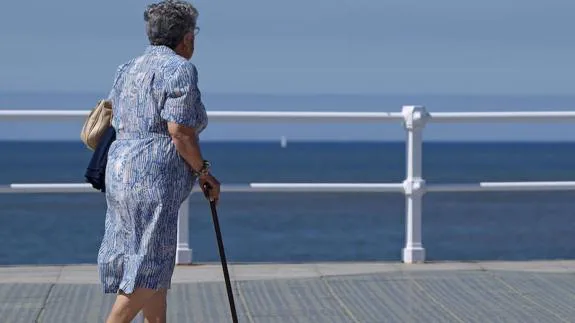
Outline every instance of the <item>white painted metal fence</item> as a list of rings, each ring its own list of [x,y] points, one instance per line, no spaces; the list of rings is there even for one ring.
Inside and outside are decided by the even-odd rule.
[[[402,256],[403,262],[408,263],[424,262],[425,258],[425,251],[422,244],[421,228],[422,222],[422,196],[428,192],[462,192],[509,191],[575,190],[575,182],[487,182],[463,184],[426,184],[422,172],[422,141],[423,129],[428,122],[452,123],[471,122],[575,122],[575,112],[568,111],[528,112],[448,112],[428,113],[423,106],[404,106],[401,112],[394,113],[378,112],[311,112],[213,111],[207,112],[211,121],[254,122],[327,122],[362,123],[402,122],[406,133],[406,175],[403,183],[254,183],[247,185],[223,186],[223,192],[364,192],[403,193],[406,199],[406,241]],[[13,120],[24,121],[62,121],[71,120],[82,122],[90,111],[49,110],[0,110],[0,122]],[[88,184],[20,184],[0,185],[0,193],[76,193],[97,192]],[[192,260],[192,253],[189,243],[189,205],[186,201],[180,210],[178,230],[177,264],[189,264]]]

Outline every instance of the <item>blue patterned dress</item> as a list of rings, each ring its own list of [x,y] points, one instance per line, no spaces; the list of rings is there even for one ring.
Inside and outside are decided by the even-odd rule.
[[[107,207],[104,236],[98,254],[98,268],[105,293],[116,293],[120,290],[129,294],[137,288],[149,288],[153,289],[170,288],[175,263],[178,209],[190,193],[195,180],[188,165],[178,153],[167,130],[167,121],[173,122],[195,128],[200,132],[207,126],[207,117],[197,85],[197,71],[194,65],[165,46],[149,46],[143,55],[119,66],[109,98],[112,102],[114,114],[112,123],[117,133],[117,139],[110,147],[106,172],[106,193]]]

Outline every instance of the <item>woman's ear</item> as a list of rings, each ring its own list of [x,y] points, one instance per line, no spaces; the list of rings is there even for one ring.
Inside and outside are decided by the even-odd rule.
[[[184,37],[185,42],[188,44],[193,44],[195,39],[194,33],[192,32],[188,32]]]
[[[193,32],[189,32],[184,36],[186,46],[188,50],[188,55],[189,55],[188,59],[190,59],[193,54],[195,45],[195,36]]]

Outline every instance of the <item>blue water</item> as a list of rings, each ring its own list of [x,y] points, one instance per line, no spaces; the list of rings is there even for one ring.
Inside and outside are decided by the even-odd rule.
[[[221,223],[229,259],[236,262],[271,262],[382,260],[399,260],[404,240],[404,199],[402,195],[377,193],[331,194],[223,193],[220,209]],[[423,239],[429,260],[509,260],[575,258],[575,205],[572,192],[530,192],[526,193],[465,193],[449,194],[429,193],[424,200]],[[224,184],[243,184],[251,182],[398,182],[404,179],[405,149],[403,142],[377,143],[289,143],[287,149],[281,149],[278,143],[227,143],[205,142],[204,155],[213,162],[215,172]],[[88,194],[0,194],[0,265],[22,264],[94,263],[104,224],[105,201],[102,193]],[[575,143],[447,143],[427,142],[424,146],[424,171],[426,180],[431,183],[455,182],[545,180],[575,180]],[[0,142],[0,184],[40,182],[81,182],[90,153],[78,142]],[[196,262],[219,260],[208,206],[200,195],[191,198],[191,242]]]

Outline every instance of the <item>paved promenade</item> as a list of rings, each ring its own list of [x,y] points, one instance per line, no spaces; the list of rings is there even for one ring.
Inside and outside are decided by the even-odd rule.
[[[575,261],[540,262],[431,263],[415,265],[392,263],[247,264],[230,265],[240,323],[326,323],[441,322],[575,322]],[[34,322],[51,323],[102,322],[114,297],[102,295],[94,265],[81,266],[25,267],[0,267],[0,323]],[[177,267],[169,300],[168,322],[219,323],[230,322],[228,306],[220,264],[203,265]]]

